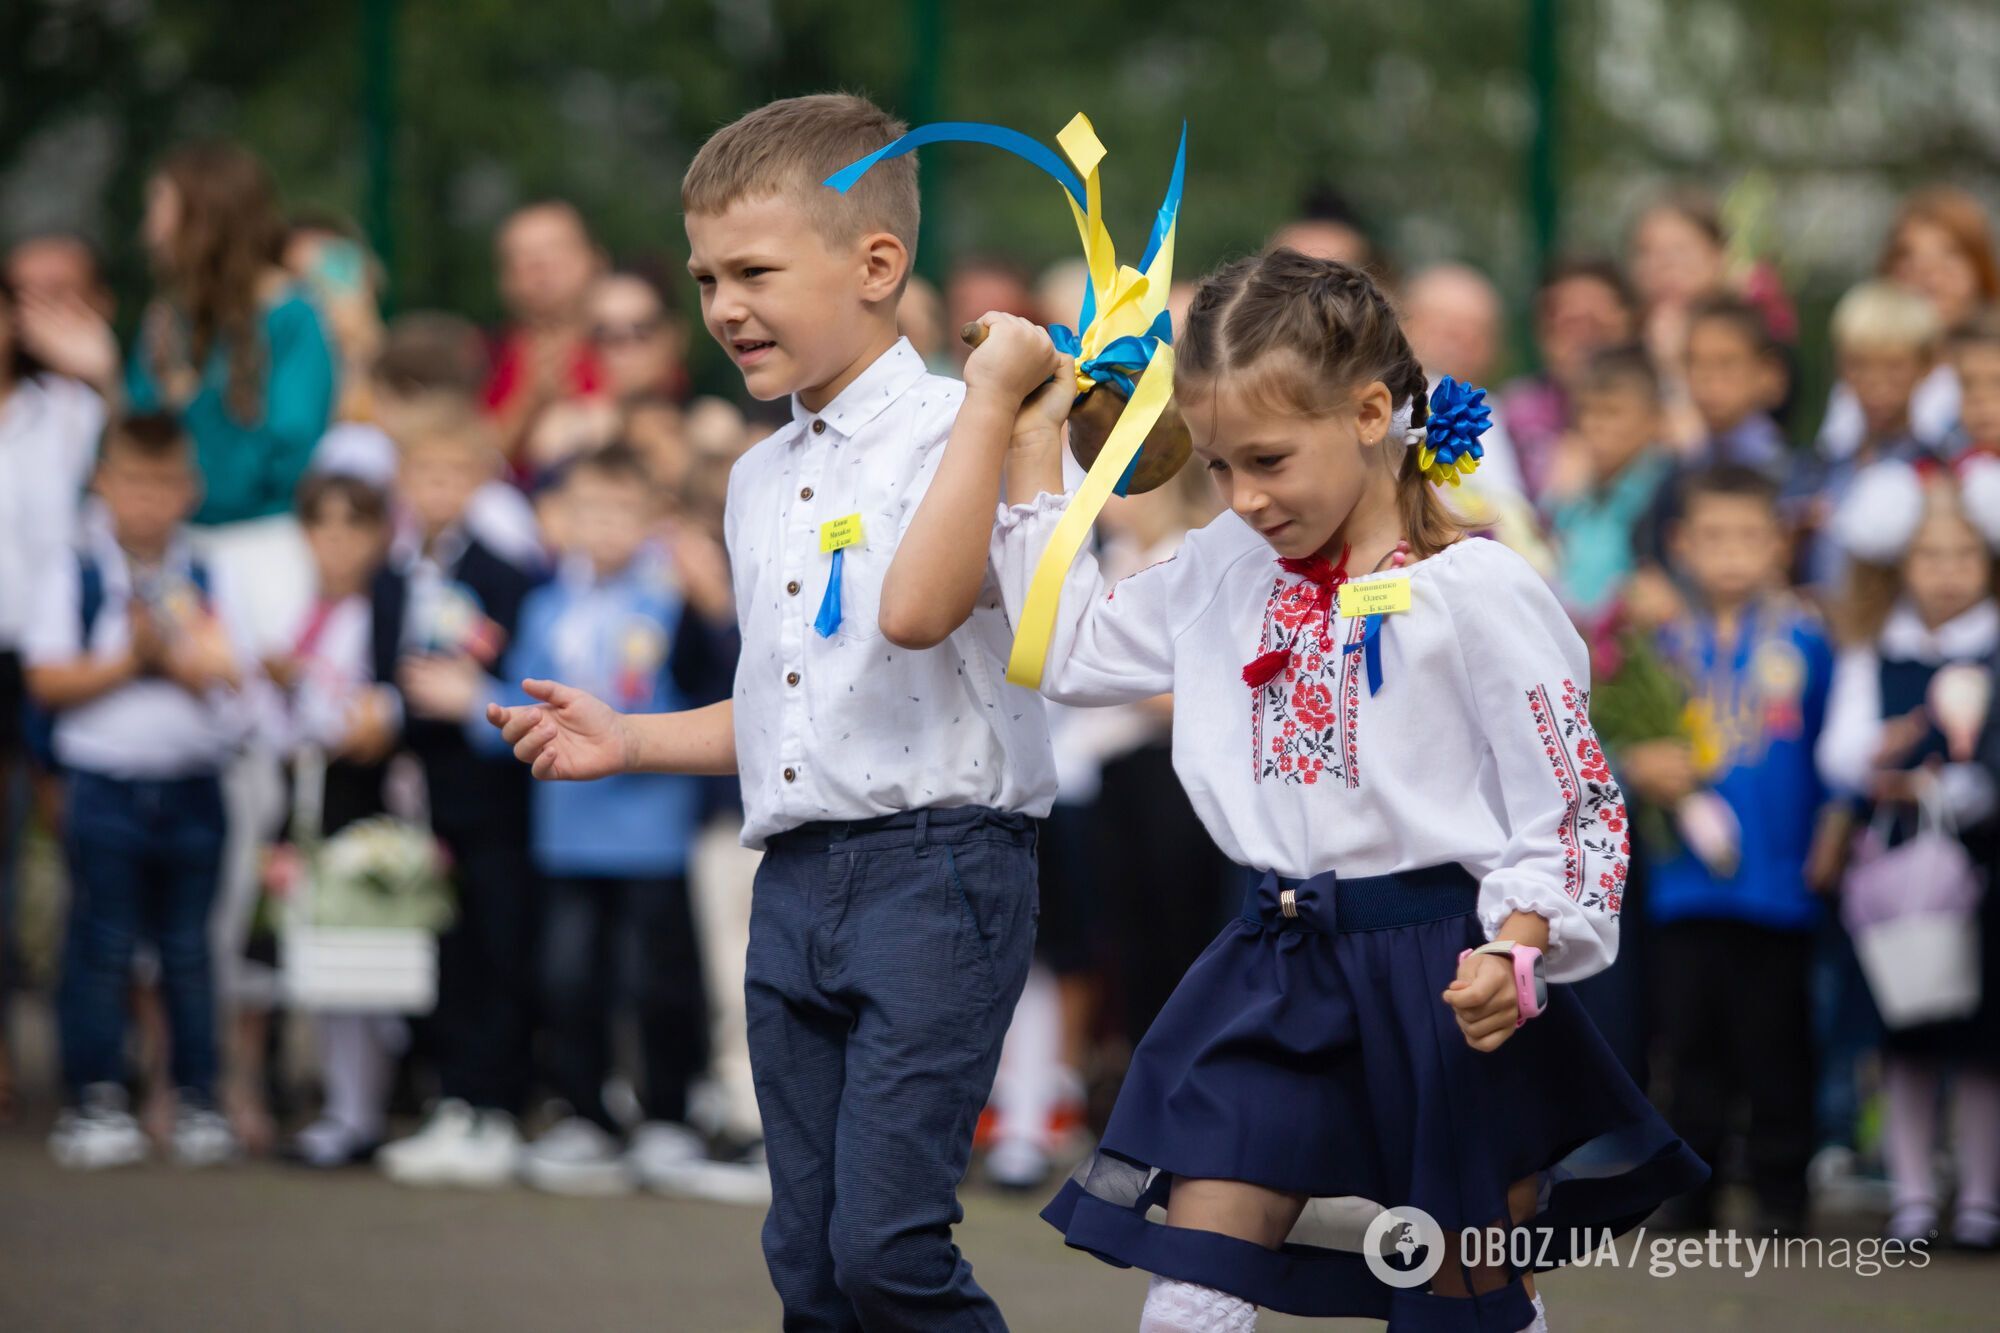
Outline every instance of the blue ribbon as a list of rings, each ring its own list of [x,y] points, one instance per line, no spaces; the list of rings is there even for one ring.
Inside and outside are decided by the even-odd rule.
[[[1365,667],[1371,697],[1378,693],[1383,681],[1380,646],[1380,632],[1384,614],[1378,613],[1367,616],[1364,621],[1361,639],[1343,647],[1343,655],[1363,650]]]
[[[1024,159],[1056,180],[1081,208],[1088,206],[1084,184],[1055,152],[1029,136],[1004,127],[974,122],[938,122],[917,128],[826,178],[824,184],[845,194],[862,175],[878,161],[901,156],[929,144],[943,142],[981,143],[1002,149]]]
[[[833,551],[829,580],[814,623],[815,630],[824,638],[830,638],[837,630],[842,620],[842,606],[841,587],[845,547]]]

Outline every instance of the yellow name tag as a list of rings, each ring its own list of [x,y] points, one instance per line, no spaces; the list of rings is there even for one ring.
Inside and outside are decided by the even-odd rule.
[[[863,543],[861,514],[856,513],[823,523],[820,530],[821,553],[829,553]]]
[[[1343,583],[1339,589],[1339,611],[1342,616],[1351,618],[1408,611],[1411,604],[1410,580],[1407,576],[1390,579]]]

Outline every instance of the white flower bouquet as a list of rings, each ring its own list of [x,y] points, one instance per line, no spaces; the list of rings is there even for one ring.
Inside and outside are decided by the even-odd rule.
[[[453,919],[454,904],[446,859],[434,836],[417,825],[388,816],[376,816],[350,825],[325,841],[312,859],[309,919],[312,925],[339,928],[443,930]]]

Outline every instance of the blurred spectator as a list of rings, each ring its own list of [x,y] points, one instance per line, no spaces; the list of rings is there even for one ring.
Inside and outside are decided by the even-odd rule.
[[[1034,294],[1038,320],[1045,325],[1061,325],[1079,331],[1084,296],[1090,282],[1088,266],[1080,257],[1057,262],[1044,269],[1036,280]]]
[[[293,782],[317,793],[316,835],[329,838],[355,822],[386,813],[386,763],[396,737],[394,698],[370,683],[371,615],[369,589],[386,553],[389,531],[389,501],[383,491],[352,475],[321,471],[302,483],[297,510],[315,561],[316,599],[299,624],[289,653],[266,661],[271,711],[266,727],[291,767]],[[327,1169],[364,1161],[384,1139],[392,1063],[408,1039],[401,1016],[364,1009],[311,1014],[323,1096],[322,1113],[293,1139],[288,1154],[308,1167]],[[269,864],[291,872],[273,887],[296,892],[298,828],[292,827]]]
[[[1499,292],[1484,274],[1466,264],[1442,263],[1417,271],[1399,294],[1403,326],[1412,350],[1433,386],[1445,374],[1488,389],[1503,337],[1503,310]],[[1479,469],[1466,484],[1493,503],[1501,496],[1521,497],[1525,490],[1512,442],[1502,421],[1496,418],[1482,438],[1485,456]]]
[[[1330,185],[1314,186],[1300,203],[1299,216],[1274,232],[1267,243],[1266,249],[1290,248],[1317,259],[1331,260],[1370,270],[1378,277],[1385,277],[1378,255],[1361,220],[1345,196]]]
[[[67,233],[45,233],[19,240],[7,251],[3,278],[17,293],[61,306],[77,301],[93,309],[101,319],[109,321],[116,315],[116,301],[103,279],[102,267],[95,249],[83,236]]]
[[[497,341],[483,401],[495,422],[503,452],[511,460],[519,454],[544,407],[566,397],[591,397],[605,390],[605,370],[588,335],[588,298],[605,262],[577,208],[561,200],[545,200],[519,208],[500,226],[495,243],[500,293],[511,323]]]
[[[1826,531],[1827,521],[1864,467],[1881,459],[1911,462],[1930,454],[1934,444],[1915,435],[1913,417],[1915,398],[1938,362],[1943,333],[1934,305],[1906,287],[1879,278],[1858,285],[1841,298],[1832,315],[1832,337],[1841,386],[1853,400],[1861,434],[1845,455],[1821,459],[1808,481],[1811,498],[1800,521],[1807,535],[1805,581],[1829,596],[1845,585],[1846,555]]]
[[[1732,1122],[1743,1119],[1759,1229],[1797,1235],[1806,1223],[1806,1166],[1814,1148],[1813,1063],[1809,976],[1820,902],[1806,876],[1824,795],[1814,762],[1832,671],[1832,649],[1819,620],[1785,591],[1787,537],[1778,515],[1776,481],[1748,467],[1726,464],[1687,476],[1670,545],[1676,573],[1691,591],[1689,611],[1660,630],[1657,646],[1690,698],[1688,735],[1634,744],[1614,758],[1628,791],[1660,811],[1634,849],[1644,868],[1657,968],[1657,995],[1671,1122],[1705,1161],[1722,1161]],[[1715,845],[1665,834],[1668,822],[1691,802],[1727,811],[1734,844]],[[1714,1185],[1675,1202],[1674,1228],[1704,1232],[1714,1224]],[[1703,968],[1679,965],[1698,956]]]
[[[1723,463],[1749,466],[1775,478],[1784,471],[1789,455],[1787,443],[1771,412],[1786,395],[1787,368],[1782,350],[1758,308],[1737,297],[1715,294],[1693,303],[1687,314],[1685,376],[1690,399],[1703,434],[1691,458],[1696,467]]]
[[[1660,376],[1665,414],[1662,438],[1679,449],[1691,449],[1703,435],[1699,419],[1689,403],[1685,379],[1688,327],[1696,303],[1724,292],[1727,263],[1727,235],[1719,208],[1708,192],[1682,186],[1656,199],[1637,218],[1630,236],[1626,267],[1639,303],[1642,337]]]
[[[1013,261],[996,256],[972,256],[955,263],[946,281],[945,295],[947,342],[957,365],[962,365],[970,350],[956,333],[964,324],[975,322],[991,310],[1036,318],[1036,303],[1025,272]]]
[[[373,419],[370,371],[380,351],[384,332],[379,303],[383,274],[352,223],[331,215],[295,215],[289,226],[283,252],[284,266],[301,280],[315,301],[331,333],[339,364],[339,395],[334,414],[335,421],[369,421]]]
[[[58,1012],[67,1109],[50,1137],[57,1162],[80,1169],[126,1164],[145,1156],[146,1142],[126,1105],[124,1033],[134,951],[142,934],[155,942],[171,1042],[171,1076],[179,1097],[171,1136],[175,1157],[185,1165],[212,1165],[234,1155],[236,1143],[217,1107],[216,980],[211,961],[210,918],[223,868],[225,826],[220,775],[245,737],[249,719],[240,695],[255,664],[224,570],[202,564],[182,527],[200,492],[189,440],[171,416],[151,413],[124,419],[108,430],[94,483],[106,516],[78,560],[58,562],[41,581],[25,645],[29,685],[39,705],[57,715],[52,745],[70,783],[66,825],[72,885]]]
[[[376,683],[397,687],[403,702],[403,742],[424,765],[433,830],[448,851],[457,885],[458,916],[440,942],[436,1027],[442,1099],[417,1135],[385,1147],[377,1159],[390,1178],[411,1185],[496,1185],[513,1177],[520,1140],[516,1120],[529,1094],[534,941],[539,917],[529,851],[530,805],[528,771],[509,754],[492,756],[475,749],[460,713],[437,706],[424,687],[439,669],[499,672],[501,648],[512,638],[532,577],[484,545],[469,529],[466,514],[475,494],[496,476],[501,462],[484,421],[464,411],[438,415],[400,437],[398,488],[410,521],[373,586],[371,673]]]
[[[1974,456],[2000,456],[2000,306],[1988,306],[1958,327],[1948,341],[1949,359],[1961,388],[1960,424],[1948,441],[1946,452],[1954,463],[1961,463]]]
[[[1646,522],[1673,467],[1673,456],[1659,444],[1660,390],[1648,354],[1635,344],[1596,352],[1579,381],[1576,396],[1576,434],[1587,469],[1584,482],[1574,493],[1546,496],[1559,549],[1555,588],[1566,606],[1582,617],[1593,618],[1609,608],[1651,544]]]
[[[957,335],[945,327],[943,299],[936,286],[922,276],[913,274],[909,277],[897,307],[898,327],[901,335],[908,338],[926,365],[936,373],[950,374],[956,366],[949,344]]]
[[[589,334],[604,372],[604,388],[616,402],[625,403],[638,398],[664,396],[677,401],[687,396],[689,382],[685,362],[690,334],[667,282],[651,271],[628,267],[605,275],[592,287],[588,302]]]
[[[1878,274],[1921,294],[1931,304],[1941,331],[1948,332],[1970,317],[1979,306],[2000,300],[2000,261],[1996,259],[1991,229],[1984,207],[1970,195],[1950,187],[1929,187],[1909,195],[1893,224],[1878,265]],[[1949,365],[1940,363],[1929,370],[1914,396],[1910,411],[1910,432],[1927,443],[1941,441],[1958,419],[1959,389]],[[1869,431],[1851,387],[1843,381],[1834,388],[1818,437],[1819,450],[1827,459],[1843,459],[1863,445]]]
[[[1560,478],[1562,470],[1583,471],[1583,460],[1573,452],[1565,461],[1564,439],[1571,426],[1571,396],[1595,352],[1630,342],[1637,332],[1634,301],[1617,267],[1606,259],[1576,258],[1557,261],[1543,277],[1535,302],[1535,335],[1542,372],[1511,381],[1502,391],[1496,419],[1506,427],[1529,498],[1544,505],[1550,485],[1574,487],[1576,477]]]

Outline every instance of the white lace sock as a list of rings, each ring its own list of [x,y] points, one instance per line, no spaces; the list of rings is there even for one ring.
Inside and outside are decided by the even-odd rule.
[[[1254,1333],[1258,1309],[1251,1303],[1219,1290],[1153,1275],[1151,1279],[1138,1333]]]
[[[1549,1327],[1546,1318],[1546,1312],[1542,1296],[1538,1292],[1532,1299],[1535,1317],[1531,1323],[1523,1329],[1520,1333],[1549,1333]]]

